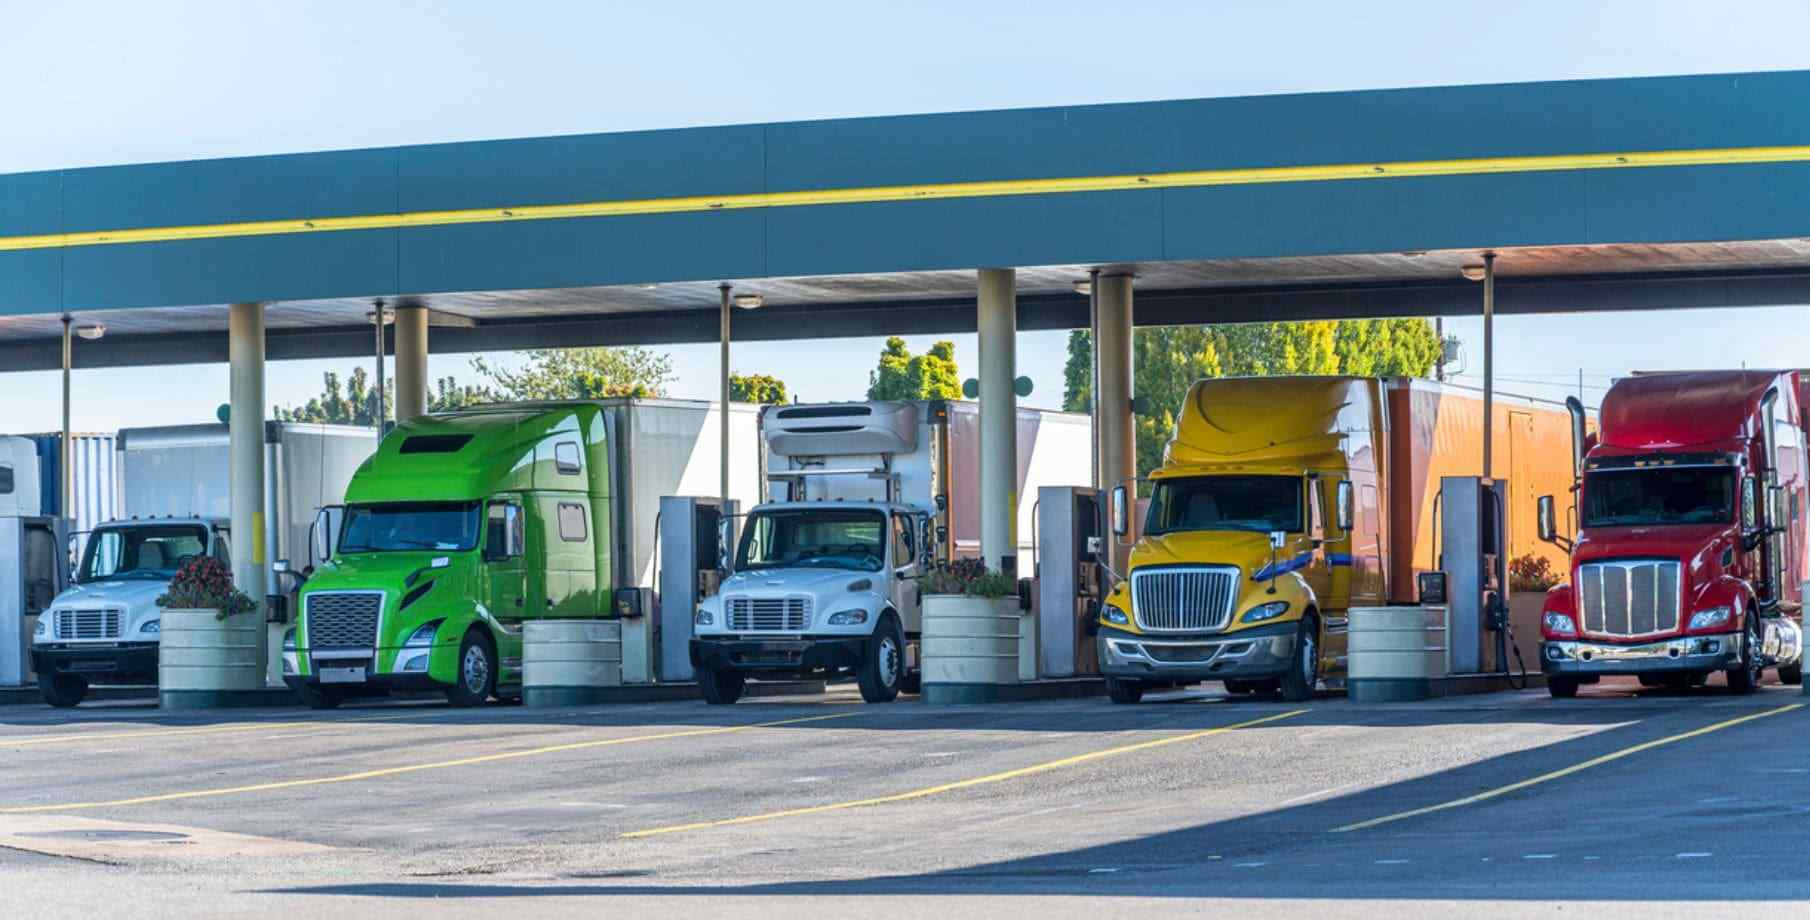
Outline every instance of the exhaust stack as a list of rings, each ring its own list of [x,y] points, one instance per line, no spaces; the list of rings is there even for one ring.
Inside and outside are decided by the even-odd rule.
[[[1565,404],[1571,420],[1574,479],[1581,480],[1584,446],[1586,434],[1586,420],[1585,409],[1581,401],[1576,397],[1567,397]]]

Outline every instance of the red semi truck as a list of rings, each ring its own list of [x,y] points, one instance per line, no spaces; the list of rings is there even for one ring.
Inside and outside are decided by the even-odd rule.
[[[1802,606],[1810,565],[1806,550],[1810,454],[1806,450],[1806,381],[1795,371],[1717,371],[1642,375],[1617,381],[1603,398],[1597,432],[1586,436],[1582,405],[1572,399],[1575,536],[1560,536],[1552,496],[1538,499],[1539,534],[1570,551],[1570,581],[1548,591],[1543,612],[1541,661],[1552,697],[1567,698],[1606,675],[1634,675],[1646,686],[1690,687],[1720,670],[1735,693],[1753,693],[1769,667],[1788,685],[1802,682]]]

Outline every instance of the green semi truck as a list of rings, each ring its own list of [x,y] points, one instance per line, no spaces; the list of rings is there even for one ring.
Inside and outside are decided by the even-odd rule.
[[[286,635],[283,650],[285,679],[312,708],[331,708],[347,697],[391,690],[442,690],[456,706],[520,694],[523,626],[535,618],[599,618],[619,615],[618,590],[651,583],[654,506],[660,496],[717,484],[716,450],[696,450],[699,435],[716,429],[709,403],[625,399],[588,402],[507,404],[423,417],[397,426],[349,482],[344,508],[323,511],[311,552],[325,561],[303,573],[298,622]],[[732,407],[732,424],[753,430],[755,410]],[[753,489],[756,469],[750,459],[746,486]],[[625,604],[642,595],[629,589],[620,593]]]

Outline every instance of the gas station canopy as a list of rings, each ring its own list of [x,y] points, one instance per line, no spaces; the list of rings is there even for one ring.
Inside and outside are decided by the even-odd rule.
[[[1088,306],[1073,286],[1094,267],[1135,273],[1139,324],[1476,313],[1478,292],[1459,272],[1483,250],[1498,251],[1497,311],[1510,313],[1810,303],[1810,166],[1810,71],[1316,94],[856,119],[465,143],[0,175],[0,369],[57,368],[62,315],[108,326],[107,338],[79,349],[79,367],[225,361],[227,303],[266,301],[270,359],[368,354],[372,300],[433,309],[435,352],[717,340],[717,283],[762,295],[767,308],[737,316],[737,340],[973,330],[976,267],[1016,267],[1020,329],[1086,327]]]

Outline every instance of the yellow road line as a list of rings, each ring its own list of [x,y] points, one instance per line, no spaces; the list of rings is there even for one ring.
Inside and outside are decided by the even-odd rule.
[[[0,737],[0,748],[5,748],[89,741],[176,737],[181,736],[224,734],[296,728],[326,729],[335,725],[398,720],[413,717],[398,715],[349,718],[315,721],[238,723],[190,728],[157,728],[95,733],[63,733],[49,736],[29,737]]]
[[[0,237],[0,251],[62,248],[120,244],[521,221],[930,200],[1238,185],[1607,169],[1756,164],[1810,161],[1810,145],[1497,157],[1177,171],[1093,176],[878,186],[782,192],[641,199],[325,217],[182,226],[169,226]]]
[[[841,713],[731,726],[715,727],[570,743],[441,761],[377,769],[333,776],[272,782],[249,785],[160,794],[105,801],[0,808],[0,815],[57,812],[126,806],[353,782],[425,771],[476,765],[573,751],[663,740],[735,733],[760,728],[775,727],[849,717],[857,713]]]
[[[1231,725],[1096,751],[979,777],[889,795],[724,819],[652,828],[622,834],[622,838],[640,838],[767,821],[913,800],[979,786],[997,783],[1093,761],[1169,745],[1187,742],[1300,715],[1308,710],[1295,710]]]
[[[1330,833],[1343,833],[1366,829],[1414,817],[1475,804],[1558,779],[1652,749],[1694,738],[1748,722],[1804,708],[1804,704],[1790,704],[1770,710],[1728,720],[1678,734],[1641,743],[1567,767],[1459,799],[1333,828]]]

